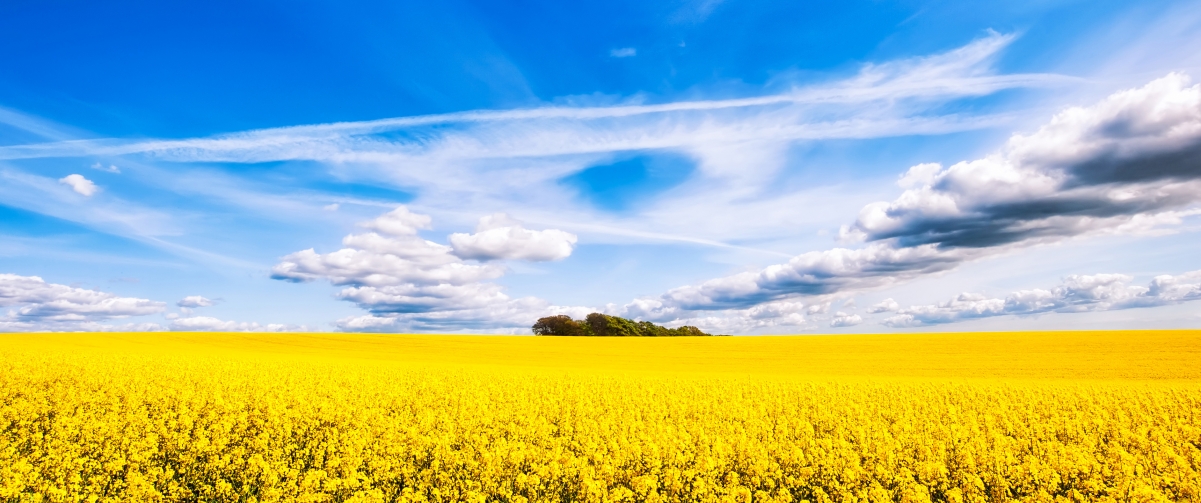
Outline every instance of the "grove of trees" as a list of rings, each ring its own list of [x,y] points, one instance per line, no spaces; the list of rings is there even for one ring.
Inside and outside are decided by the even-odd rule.
[[[532,328],[535,335],[569,336],[624,336],[645,337],[668,336],[711,336],[694,326],[683,326],[676,328],[668,328],[644,321],[635,321],[625,318],[597,313],[591,313],[583,320],[575,320],[566,315],[551,316],[538,319]]]

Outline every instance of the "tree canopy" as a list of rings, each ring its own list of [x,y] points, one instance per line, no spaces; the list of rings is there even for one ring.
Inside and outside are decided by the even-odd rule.
[[[650,322],[633,320],[599,313],[591,313],[583,320],[575,320],[566,315],[561,315],[539,318],[532,328],[535,335],[567,336],[632,336],[636,337],[677,336],[712,336],[693,326],[683,326],[676,328],[667,328]]]

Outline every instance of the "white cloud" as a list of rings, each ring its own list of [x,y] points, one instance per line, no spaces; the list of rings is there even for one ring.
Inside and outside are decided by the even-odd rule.
[[[957,49],[940,54],[864,66],[856,76],[829,84],[794,88],[782,93],[756,97],[664,103],[651,105],[629,104],[601,107],[546,107],[500,111],[484,110],[422,116],[265,129],[198,139],[119,142],[111,140],[13,146],[0,149],[0,158],[20,158],[69,155],[71,151],[94,151],[114,154],[153,153],[175,160],[249,162],[293,159],[350,160],[353,153],[342,140],[352,139],[368,157],[381,153],[420,150],[425,146],[442,146],[435,157],[450,155],[449,148],[459,148],[461,156],[512,157],[516,152],[500,148],[474,149],[484,137],[437,136],[414,143],[382,143],[367,141],[363,136],[402,129],[447,124],[499,124],[513,133],[494,137],[498,145],[506,144],[520,151],[530,150],[530,142],[512,143],[515,138],[526,137],[538,143],[547,138],[538,133],[553,132],[573,125],[565,121],[611,120],[642,117],[661,122],[666,114],[704,112],[790,105],[821,106],[832,104],[847,105],[888,103],[899,105],[898,100],[913,99],[931,100],[985,95],[1006,89],[1055,85],[1078,81],[1064,76],[1043,74],[996,74],[992,66],[1001,50],[1015,39],[1012,35],[991,34]],[[733,128],[721,130],[739,142],[762,137],[807,116],[780,114],[778,110],[760,110],[776,119],[767,128],[735,133],[747,123],[733,122]],[[590,138],[589,147],[575,140],[564,145],[569,151],[531,152],[531,156],[614,150],[596,144],[603,138]],[[707,136],[685,142],[689,145],[704,145],[714,140]],[[662,147],[662,132],[646,139]],[[864,109],[847,107],[848,118],[853,118]],[[532,131],[526,124],[549,120],[540,127]],[[686,139],[691,131],[681,131],[684,135],[672,135],[673,141]],[[648,131],[635,128],[628,133],[642,134]],[[825,125],[842,124],[841,119]],[[669,121],[671,130],[679,125]],[[399,148],[376,149],[390,145]],[[554,136],[561,140],[572,136]],[[815,124],[807,119],[801,124]]]
[[[499,285],[487,281],[503,276],[505,269],[497,264],[466,264],[453,248],[419,238],[416,231],[429,228],[432,219],[425,215],[413,213],[403,206],[359,226],[376,232],[348,235],[343,240],[344,248],[324,255],[308,249],[285,256],[272,270],[272,278],[291,281],[308,281],[323,279],[344,287],[336,297],[354,303],[371,314],[344,319],[337,324],[344,330],[395,330],[524,329],[546,313],[584,309],[557,307],[537,298],[511,299]],[[544,231],[527,231],[501,214],[481,219],[479,232],[474,235],[459,234],[453,235],[467,238],[467,245],[459,243],[459,250],[488,251],[491,258],[514,258],[535,259],[549,257],[563,252],[548,245],[559,244]],[[489,241],[487,232],[505,231],[509,238],[516,234],[518,239]],[[480,256],[464,252],[473,259]]]
[[[321,255],[311,248],[285,256],[272,270],[272,278],[294,281],[309,281],[326,278],[336,285],[388,286],[410,284],[463,284],[498,278],[505,272],[502,267],[490,264],[476,265],[465,263],[451,254],[449,247],[417,238],[389,237],[371,233],[347,236],[342,242],[347,248]]]
[[[839,311],[840,312],[836,312],[835,317],[831,320],[830,325],[832,327],[845,327],[854,326],[860,324],[863,320],[861,316],[857,314],[851,314]]]
[[[160,158],[188,162],[261,162],[303,159],[358,166],[356,174],[389,183],[422,189],[422,200],[414,203],[449,210],[458,206],[451,201],[495,201],[501,207],[523,206],[522,214],[562,215],[563,201],[528,198],[529,193],[551,194],[560,179],[611,153],[644,150],[669,150],[697,157],[700,165],[698,194],[682,193],[681,197],[695,196],[705,205],[687,205],[687,201],[665,201],[661,204],[691,210],[677,215],[706,230],[719,217],[743,224],[719,227],[728,231],[747,227],[748,221],[778,233],[765,219],[748,197],[774,179],[769,175],[782,168],[789,143],[805,140],[944,133],[995,126],[1001,117],[939,114],[938,105],[950,100],[987,95],[1004,89],[1065,84],[1075,80],[1053,75],[997,75],[993,69],[995,57],[1014,37],[994,34],[944,54],[866,66],[855,77],[823,85],[793,88],[781,93],[734,99],[587,107],[555,106],[503,111],[482,111],[260,130],[206,138],[176,140],[79,142],[0,147],[0,158],[72,155],[79,151],[113,154],[147,153]],[[679,228],[679,222],[653,220],[660,235]],[[392,135],[392,131],[410,131],[414,134]],[[747,207],[733,216],[730,210]]]
[[[670,327],[692,325],[710,333],[725,334],[760,332],[784,333],[811,329],[817,327],[807,320],[807,315],[813,307],[817,307],[816,312],[820,313],[828,310],[829,302],[812,306],[799,301],[776,301],[763,303],[744,309],[730,309],[718,311],[688,311],[677,308],[668,308],[655,298],[641,298],[623,306],[610,305],[605,311],[614,314],[635,319],[661,322]]]
[[[831,306],[831,302],[823,302],[825,303],[814,304],[810,305],[807,309],[807,313],[811,315],[818,314],[824,314],[829,312]]]
[[[95,157],[140,153],[159,159],[187,162],[256,162],[306,160],[329,164],[339,175],[416,192],[419,196],[409,204],[443,220],[461,216],[463,205],[518,213],[529,220],[584,236],[583,232],[622,243],[675,241],[741,250],[728,242],[781,239],[779,229],[826,220],[831,213],[859,209],[845,191],[822,186],[803,191],[776,191],[779,171],[787,169],[793,143],[828,138],[858,139],[955,132],[996,126],[1012,119],[1008,115],[950,114],[943,105],[951,101],[983,96],[1007,89],[1065,85],[1079,80],[1047,74],[998,74],[993,64],[998,54],[1014,37],[992,34],[944,54],[866,65],[852,77],[815,85],[795,85],[783,91],[739,98],[643,104],[641,95],[611,106],[546,106],[526,109],[465,111],[457,113],[257,130],[203,138],[141,141],[111,139],[0,147],[0,158],[85,155]],[[684,184],[628,216],[603,213],[559,187],[561,179],[620,153],[633,151],[671,152],[695,160],[697,168]],[[832,210],[803,216],[784,208],[834,203]],[[209,192],[216,197],[234,187]]]
[[[336,203],[332,203],[322,207],[323,210],[332,212],[334,211],[338,211],[340,207],[340,204]]]
[[[338,294],[339,298],[354,302],[360,306],[377,313],[408,313],[471,309],[506,303],[510,299],[502,291],[501,286],[491,283],[468,282],[464,284],[441,283],[420,285],[411,283],[378,287],[371,286],[351,287],[345,288]]]
[[[49,320],[74,321],[96,320],[146,315],[161,312],[166,308],[163,303],[145,299],[120,297],[113,294],[45,282],[42,278],[35,276],[21,276],[10,274],[0,274],[0,306],[20,306],[15,315],[22,318],[33,318]]]
[[[942,250],[930,245],[907,248],[897,248],[885,243],[873,243],[861,249],[838,248],[822,252],[810,252],[796,257],[784,264],[773,265],[756,272],[749,272],[707,281],[698,285],[675,288],[662,295],[654,302],[639,300],[644,304],[657,306],[654,317],[661,319],[665,316],[678,315],[682,311],[698,311],[746,308],[764,302],[789,299],[801,296],[818,296],[883,287],[923,275],[949,270],[970,256],[975,256],[980,252],[973,250]]]
[[[961,319],[981,318],[1003,314],[1005,309],[1005,301],[1001,299],[991,299],[979,294],[964,293],[951,300],[938,305],[920,306],[899,310],[898,314],[887,318],[883,323],[888,326],[897,327],[909,327],[933,323],[944,323]]]
[[[1165,275],[1156,276],[1151,282],[1143,297],[1156,300],[1150,305],[1175,303],[1201,299],[1201,270],[1183,273],[1177,276]]]
[[[804,302],[790,301],[778,301],[765,303],[754,306],[745,310],[745,315],[749,318],[757,320],[773,320],[785,317],[794,316],[793,321],[799,324],[805,321],[803,314],[811,310],[812,306],[807,306]]]
[[[416,235],[419,230],[431,228],[431,218],[427,215],[411,213],[406,206],[400,206],[395,209],[370,221],[358,224],[362,227],[390,236],[409,236]]]
[[[1171,74],[1139,88],[1115,93],[1094,106],[1071,108],[1056,115],[1051,122],[1031,135],[1015,134],[1000,152],[982,159],[961,162],[934,173],[931,165],[916,165],[904,179],[916,185],[891,203],[877,203],[865,207],[847,233],[868,240],[896,239],[902,246],[937,244],[943,247],[994,247],[1012,243],[1046,241],[1116,228],[1139,216],[1153,216],[1194,205],[1201,199],[1201,113],[1201,85],[1189,86],[1188,76]]]
[[[425,286],[446,285],[461,285],[497,278],[504,274],[504,268],[490,264],[470,265],[453,255],[450,247],[422,239],[417,234],[418,229],[429,228],[430,220],[428,216],[413,213],[403,206],[372,220],[361,223],[361,227],[378,231],[361,234],[350,234],[343,239],[344,248],[327,254],[320,254],[311,249],[296,252],[284,257],[272,270],[272,278],[293,281],[310,281],[318,279],[327,279],[336,285],[352,285],[362,287],[373,287],[415,285]]]
[[[380,331],[401,332],[452,332],[530,334],[533,322],[539,317],[563,314],[579,319],[597,310],[583,307],[556,306],[538,298],[526,297],[508,300],[480,307],[411,313],[383,313],[349,317],[338,321],[336,326],[346,331],[376,332]]]
[[[84,327],[101,327],[100,321],[159,313],[165,310],[165,303],[145,299],[122,297],[109,293],[49,283],[36,276],[22,276],[11,274],[0,274],[0,307],[12,307],[0,321],[9,329],[52,330],[80,330]]]
[[[703,22],[718,6],[724,2],[724,0],[692,0],[683,3],[670,17],[673,22],[696,23]],[[679,46],[684,47],[685,43],[680,41]]]
[[[455,256],[465,259],[471,259],[484,261],[502,259],[534,261],[554,261],[564,259],[571,255],[578,238],[573,234],[555,229],[533,231],[525,229],[520,222],[511,219],[502,212],[481,218],[475,234],[455,233],[448,236]]]
[[[1161,306],[1201,299],[1201,269],[1176,276],[1164,275],[1155,277],[1148,287],[1130,286],[1131,276],[1116,274],[1076,275],[1065,277],[1059,286],[1049,289],[1036,289],[1016,291],[1004,298],[990,298],[982,294],[964,293],[951,300],[939,304],[916,306],[898,310],[897,314],[882,321],[885,325],[895,327],[912,327],[948,323],[980,318],[1010,315],[1032,315],[1051,312],[1065,313],[1099,311]]]
[[[63,189],[56,179],[25,173],[0,164],[0,199],[7,205],[76,223],[96,231],[126,238],[222,270],[235,268],[257,271],[263,265],[176,243],[175,238],[185,233],[180,223],[199,214],[186,208],[174,207],[167,211],[128,201],[118,197],[107,197],[97,200],[85,199]]]
[[[242,322],[226,321],[206,316],[174,318],[170,324],[170,330],[177,331],[222,332],[287,332],[308,331],[307,327],[295,325],[275,324],[268,324],[264,325],[254,322]]]
[[[942,166],[937,163],[924,163],[913,166],[896,181],[898,186],[905,189],[910,189],[932,184],[937,176],[942,170]]]
[[[636,49],[632,47],[626,47],[624,48],[615,48],[610,51],[610,56],[616,58],[634,57],[637,53]]]
[[[873,305],[868,309],[868,313],[873,314],[884,312],[894,312],[900,308],[899,304],[892,298],[888,298],[881,302]]]
[[[167,330],[162,325],[147,322],[116,324],[90,321],[76,322],[47,322],[15,321],[11,318],[0,318],[0,332],[36,332],[43,331],[66,332],[150,332]]]
[[[78,174],[72,174],[58,180],[59,182],[72,188],[77,193],[86,197],[89,197],[93,195],[97,192],[98,188],[93,182]]]
[[[93,169],[107,172],[115,174],[120,174],[121,172],[119,168],[115,165],[110,165],[106,167],[100,162],[97,162],[90,166]]]
[[[815,192],[774,195],[770,190],[791,145],[804,140],[943,133],[999,125],[1005,116],[947,115],[944,103],[1010,89],[1061,84],[1072,80],[1052,75],[998,75],[992,62],[1013,37],[994,34],[948,53],[864,66],[853,78],[749,98],[593,107],[552,106],[518,110],[485,111],[260,130],[203,138],[160,141],[108,140],[0,147],[0,158],[141,153],[173,161],[257,162],[302,159],[337,164],[350,174],[421,190],[415,205],[442,217],[460,212],[464,202],[481,207],[557,217],[530,219],[575,232],[570,222],[588,221],[594,230],[639,239],[668,238],[727,247],[723,240],[769,237],[796,220],[795,211],[782,211],[788,201],[812,203]],[[907,190],[896,200],[869,206],[843,235],[856,245],[799,255],[787,263],[677,289],[651,300],[638,299],[627,308],[666,321],[732,316],[767,303],[877,288],[956,268],[959,264],[1017,247],[1104,232],[1129,232],[1173,225],[1185,216],[1200,191],[1178,164],[1156,162],[1162,176],[1130,166],[1165,155],[1190,157],[1189,87],[1171,78],[1090,108],[1057,116],[1045,130],[1015,138],[995,155],[945,168],[935,164],[916,166],[897,181]],[[420,239],[416,234],[430,223],[398,214],[393,222],[377,221],[369,233],[347,236],[342,250],[322,255],[311,249],[286,256],[274,271],[277,278],[299,281],[326,279],[347,287],[346,300],[442,310],[436,299],[497,299],[488,288],[466,288],[503,275],[503,269],[463,263],[458,249]],[[627,218],[598,216],[571,200],[528,197],[568,176],[619,151],[672,151],[696,160],[696,171],[682,187],[656,200],[655,206]],[[1067,144],[1076,154],[1057,157],[1043,147]]]
[[[1056,115],[1047,126],[1030,135],[1014,135],[1003,150],[986,158],[958,163],[946,169],[930,164],[917,165],[901,178],[901,185],[912,187],[891,203],[872,203],[863,209],[854,225],[843,228],[842,237],[849,241],[868,241],[861,249],[841,248],[802,254],[784,264],[673,289],[653,301],[641,300],[637,303],[656,307],[649,315],[664,320],[691,316],[686,311],[721,311],[803,296],[820,296],[874,289],[956,268],[962,263],[1021,247],[1098,234],[1139,232],[1179,224],[1185,216],[1197,213],[1201,191],[1201,85],[1190,86],[1187,76],[1172,74],[1136,89],[1119,92],[1091,107],[1069,109]],[[992,306],[967,297],[958,300],[964,313],[987,313]]]
[[[189,308],[208,307],[214,305],[214,301],[202,296],[187,296],[176,303],[178,307],[185,308]]]

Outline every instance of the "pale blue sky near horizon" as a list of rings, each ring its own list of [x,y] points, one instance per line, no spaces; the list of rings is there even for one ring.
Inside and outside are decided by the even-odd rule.
[[[720,1],[620,2],[89,2],[16,0],[0,9],[0,330],[349,330],[524,333],[539,315],[597,311],[736,334],[962,330],[1201,327],[1201,252],[1198,148],[1201,2]]]

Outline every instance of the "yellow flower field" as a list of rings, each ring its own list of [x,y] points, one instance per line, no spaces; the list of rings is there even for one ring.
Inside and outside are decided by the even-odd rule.
[[[1201,501],[1201,331],[1160,331],[681,338],[582,338],[380,335],[376,334],[4,334],[0,344],[0,501],[963,501]]]

